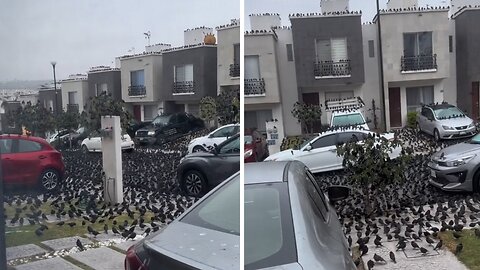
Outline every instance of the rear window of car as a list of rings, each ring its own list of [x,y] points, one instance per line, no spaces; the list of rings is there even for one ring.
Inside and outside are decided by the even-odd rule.
[[[253,140],[253,137],[251,135],[247,135],[245,136],[244,137],[244,144],[252,144]]]
[[[244,218],[245,222],[244,232],[245,236],[244,240],[245,246],[245,269],[254,269],[265,268],[292,263],[297,261],[297,256],[292,216],[291,211],[287,183],[270,183],[268,184],[261,184],[245,185],[244,202]]]
[[[19,153],[28,152],[32,152],[39,151],[42,149],[42,145],[40,143],[32,141],[24,140],[20,139],[19,141],[18,139],[19,144],[18,147],[18,151]]]
[[[352,126],[365,124],[365,122],[363,116],[359,113],[355,113],[353,114],[341,115],[337,115],[333,117],[332,126]]]
[[[13,149],[12,150],[13,140],[11,139],[1,139],[0,142],[0,153],[5,154],[12,153]]]
[[[185,216],[180,221],[186,223],[205,228],[219,231],[236,235],[240,235],[240,180],[238,174],[236,177],[212,194]]]

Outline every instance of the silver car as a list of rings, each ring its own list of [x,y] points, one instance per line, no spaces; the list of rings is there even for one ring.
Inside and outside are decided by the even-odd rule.
[[[205,196],[160,232],[150,237],[129,248],[125,260],[125,269],[142,269],[146,270],[165,269],[218,269],[240,269],[240,180],[239,173],[236,173]]]
[[[476,134],[470,141],[450,146],[439,151],[432,155],[431,160],[428,165],[431,176],[429,182],[433,185],[447,191],[473,191],[480,192],[480,134]]]
[[[455,106],[448,104],[436,104],[434,105],[427,105],[423,106],[420,113],[417,118],[417,128],[421,131],[434,136],[434,140],[438,141],[442,139],[452,139],[473,136],[476,132],[476,128],[472,119],[467,116]]]
[[[328,189],[329,197],[324,195],[313,176],[304,164],[298,161],[274,162],[250,163],[245,164],[244,177],[244,251],[245,269],[281,269],[285,270],[294,269],[356,269],[348,249],[348,245],[337,216],[334,209],[329,203],[348,197],[349,189],[341,186],[333,186]]]

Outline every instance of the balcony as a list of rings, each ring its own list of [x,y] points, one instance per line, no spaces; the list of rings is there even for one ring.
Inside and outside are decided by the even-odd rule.
[[[263,78],[259,78],[261,79],[245,79],[244,82],[244,92],[245,96],[265,96],[265,82]]]
[[[141,97],[146,96],[146,87],[143,85],[137,85],[135,86],[129,86],[128,89],[128,96],[131,97]]]
[[[174,82],[173,85],[173,92],[172,90],[173,95],[190,95],[195,94],[195,86],[194,81],[182,81],[178,82]]]
[[[240,64],[231,64],[230,67],[230,77],[239,77],[240,75]]]
[[[74,112],[78,113],[79,111],[79,104],[67,104],[67,112]]]
[[[404,73],[427,72],[433,72],[437,70],[437,67],[436,54],[432,54],[434,55],[424,55],[406,56],[402,56],[401,59],[401,72]]]
[[[351,77],[351,71],[350,60],[345,60],[333,61],[329,60],[327,61],[318,61],[314,63],[314,75],[316,79],[325,78],[334,78]]]

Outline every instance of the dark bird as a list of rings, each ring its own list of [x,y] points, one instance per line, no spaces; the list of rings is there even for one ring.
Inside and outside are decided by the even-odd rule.
[[[85,249],[81,241],[79,240],[81,239],[77,239],[76,242],[77,247],[81,250],[79,251],[84,251]]]
[[[395,263],[396,263],[396,260],[394,252],[390,251],[389,255],[391,260]]]
[[[422,247],[420,247],[420,252],[424,255],[429,252],[428,251],[426,248]]]
[[[106,235],[107,233],[108,235],[108,225],[106,224],[105,223],[103,228]]]
[[[461,243],[457,244],[455,251],[455,255],[458,255],[463,249],[463,245],[464,244]]]
[[[367,245],[364,244],[360,246],[361,251],[361,255],[359,256],[363,256],[368,253],[368,249]]]
[[[381,238],[377,237],[374,241],[374,244],[377,246],[375,247],[383,246],[381,242]]]
[[[120,234],[116,227],[114,226],[112,226],[112,232],[115,234]]]
[[[412,240],[411,245],[413,248],[414,249],[418,249],[419,247],[417,243],[413,241]]]
[[[43,230],[40,228],[39,228],[35,230],[35,234],[38,236],[42,236],[43,234]]]
[[[396,247],[398,248],[395,250],[399,251],[397,250],[404,250],[406,247],[406,243],[405,241],[402,241],[398,242],[398,243]]]
[[[58,222],[56,225],[61,226],[62,226],[66,223],[63,221]]]
[[[380,262],[384,264],[386,264],[385,258],[384,260],[381,256],[380,256],[375,253],[373,257],[375,261],[375,263],[379,263]]]
[[[426,238],[426,242],[430,245],[433,245],[431,244],[435,243],[435,241],[431,239],[431,238],[427,236]]]
[[[434,248],[434,250],[441,249],[441,248],[443,244],[443,240],[440,240],[436,245]]]
[[[367,262],[368,270],[373,269],[374,265],[375,265],[374,261],[370,260]]]
[[[458,239],[462,237],[463,236],[459,233],[455,231],[453,231],[452,234],[456,240],[457,239]]]
[[[126,240],[130,239],[134,240],[136,236],[136,233],[135,232],[131,232],[133,233],[129,233],[131,234],[127,236],[126,239]]]

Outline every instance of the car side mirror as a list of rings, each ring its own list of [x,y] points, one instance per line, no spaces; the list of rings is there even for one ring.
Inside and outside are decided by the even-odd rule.
[[[312,145],[310,144],[308,144],[305,148],[304,152],[305,151],[310,151],[312,149]]]
[[[329,197],[330,202],[335,203],[335,202],[343,200],[349,197],[350,192],[350,188],[345,186],[335,185],[331,186],[330,185],[327,189],[328,199]]]

